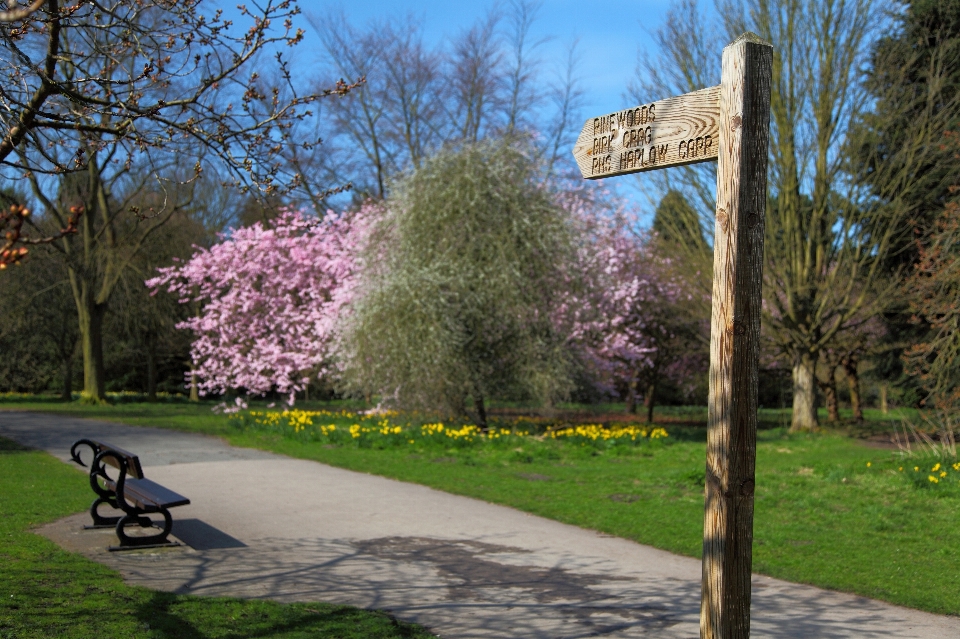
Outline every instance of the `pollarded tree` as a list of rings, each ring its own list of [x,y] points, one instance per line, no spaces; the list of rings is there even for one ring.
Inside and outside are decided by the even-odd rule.
[[[375,226],[363,255],[362,279],[340,350],[346,390],[365,395],[376,395],[399,406],[464,415],[472,399],[475,422],[486,427],[486,401],[492,397],[519,397],[549,403],[564,395],[570,387],[569,368],[564,346],[566,333],[556,325],[569,279],[563,269],[572,262],[571,224],[553,194],[543,188],[534,162],[520,148],[504,143],[481,143],[443,152],[423,162],[421,168],[399,183]]]

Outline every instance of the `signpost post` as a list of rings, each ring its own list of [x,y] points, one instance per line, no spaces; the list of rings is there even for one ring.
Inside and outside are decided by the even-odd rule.
[[[744,639],[749,638],[756,441],[758,368],[770,96],[773,48],[753,33],[745,33],[723,50],[721,85],[587,120],[573,151],[584,179],[596,179],[718,159],[718,177],[714,245],[702,586],[700,633],[702,639]]]

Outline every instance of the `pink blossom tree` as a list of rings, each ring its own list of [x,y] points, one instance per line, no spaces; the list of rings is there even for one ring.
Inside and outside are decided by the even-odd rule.
[[[698,339],[707,318],[698,319],[688,306],[693,294],[669,257],[665,255],[654,234],[635,232],[634,219],[622,210],[609,214],[601,214],[581,199],[572,196],[565,204],[579,222],[584,240],[579,249],[579,266],[583,280],[580,292],[573,295],[567,307],[573,317],[571,338],[597,373],[608,389],[626,395],[629,411],[634,412],[637,395],[642,394],[646,403],[648,421],[652,421],[655,394],[660,380],[666,378],[680,385],[689,383],[704,360],[703,344]]]
[[[145,283],[156,292],[163,288],[178,296],[180,303],[196,303],[201,309],[197,316],[177,325],[194,333],[192,356],[201,394],[221,393],[238,388],[253,396],[273,391],[291,395],[305,389],[310,380],[325,377],[331,373],[331,354],[339,318],[353,295],[356,250],[375,205],[367,205],[357,212],[338,216],[330,212],[322,219],[311,218],[301,212],[287,211],[265,225],[259,222],[249,227],[233,229],[211,248],[201,248],[186,262],[158,270],[161,274]]]

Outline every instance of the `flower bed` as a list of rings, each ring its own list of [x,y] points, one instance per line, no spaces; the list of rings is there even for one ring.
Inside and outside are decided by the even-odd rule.
[[[665,429],[638,425],[566,424],[552,425],[528,418],[494,421],[485,432],[474,425],[421,419],[416,415],[405,415],[392,411],[368,414],[345,411],[310,411],[300,410],[264,411],[250,410],[231,415],[231,424],[240,429],[276,433],[284,437],[307,441],[322,441],[332,445],[382,449],[406,447],[452,449],[464,449],[482,447],[509,448],[522,445],[565,445],[598,450],[661,445],[668,434]]]

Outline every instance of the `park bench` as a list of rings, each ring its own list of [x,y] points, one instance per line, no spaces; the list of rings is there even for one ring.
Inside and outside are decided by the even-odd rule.
[[[78,450],[81,446],[88,446],[93,454],[89,475],[91,487],[97,496],[90,509],[93,525],[84,528],[100,528],[115,527],[120,546],[110,550],[177,545],[167,539],[172,527],[172,519],[169,508],[190,504],[189,499],[157,483],[145,478],[138,456],[130,452],[103,442],[80,438],[70,449],[72,461],[85,467]],[[149,528],[157,525],[148,515],[159,514],[164,518],[161,532],[151,535],[126,535],[126,527],[136,525],[142,528]],[[99,513],[97,508],[106,503],[115,509],[123,511],[124,515],[105,517]],[[106,469],[107,464],[117,470],[115,478],[110,478]]]

